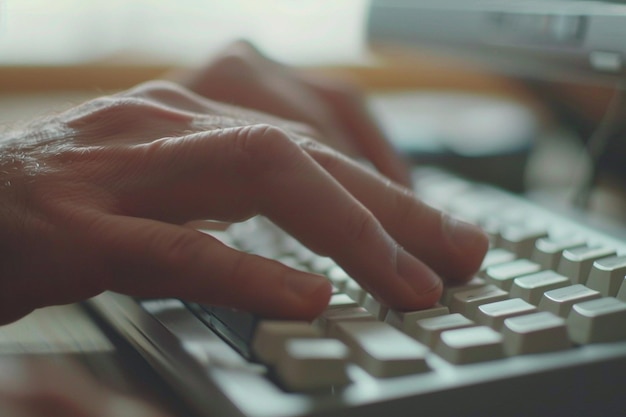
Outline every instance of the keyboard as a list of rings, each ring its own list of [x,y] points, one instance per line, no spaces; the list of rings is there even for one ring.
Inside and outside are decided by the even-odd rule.
[[[415,191],[424,201],[461,219],[481,225],[490,236],[491,246],[479,272],[466,284],[445,288],[439,303],[429,309],[411,312],[394,311],[379,303],[330,259],[316,255],[263,217],[256,217],[222,231],[208,231],[228,245],[326,275],[335,288],[328,307],[313,323],[268,320],[228,308],[189,303],[175,299],[138,299],[107,292],[89,301],[89,307],[124,337],[148,362],[197,416],[286,417],[393,416],[625,416],[626,408],[626,236],[543,207],[529,199],[430,168],[415,169]]]

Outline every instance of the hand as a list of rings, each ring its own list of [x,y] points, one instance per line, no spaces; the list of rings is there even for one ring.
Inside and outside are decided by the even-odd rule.
[[[388,142],[370,115],[360,91],[348,82],[305,74],[271,60],[262,55],[248,42],[236,42],[218,54],[205,66],[198,70],[172,75],[176,80],[184,86],[201,95],[216,100],[262,111],[286,119],[305,123],[319,131],[321,141],[350,156],[365,158],[386,176],[404,186],[410,186],[410,175],[407,165]]]
[[[143,417],[165,417],[165,415],[151,407],[136,400],[119,394],[97,383],[74,364],[67,360],[60,364],[42,359],[23,359],[12,357],[0,359],[0,415],[15,417],[120,417],[124,416]]]
[[[326,307],[332,289],[325,278],[288,268],[278,262],[239,252],[185,225],[189,220],[206,219],[234,222],[262,213],[316,252],[330,256],[382,302],[394,308],[409,310],[429,307],[439,299],[443,280],[466,280],[477,270],[488,245],[485,235],[476,228],[450,219],[415,199],[411,192],[319,142],[320,133],[303,125],[205,99],[174,84],[154,82],[111,96],[97,99],[8,135],[0,148],[0,254],[0,321],[9,322],[41,306],[79,301],[107,290],[143,297],[175,297],[208,304],[226,305],[272,317],[312,319]]]

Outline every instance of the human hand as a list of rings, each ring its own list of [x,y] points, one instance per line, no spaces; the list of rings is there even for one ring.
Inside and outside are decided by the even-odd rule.
[[[214,56],[205,66],[197,70],[171,75],[177,82],[199,94],[212,99],[260,111],[307,124],[320,132],[321,141],[347,155],[367,159],[384,175],[404,186],[410,186],[410,174],[406,163],[395,151],[371,116],[360,90],[346,80],[340,80],[306,74],[271,60],[259,53],[251,44],[242,41],[233,44]]]
[[[117,393],[98,383],[68,359],[61,364],[50,360],[38,359],[26,359],[14,357],[0,358],[0,415],[15,417],[164,417],[163,413],[137,400]]]
[[[487,237],[475,227],[451,220],[417,200],[411,192],[317,141],[319,133],[303,125],[204,99],[172,83],[152,82],[112,96],[99,98],[10,134],[0,147],[0,246],[0,322],[12,321],[38,307],[80,301],[106,290],[142,297],[174,297],[207,304],[226,305],[270,317],[312,319],[326,307],[332,289],[325,278],[289,268],[275,261],[237,251],[184,224],[200,219],[234,222],[262,213],[317,253],[330,256],[379,300],[396,309],[411,310],[429,307],[439,299],[443,280],[467,280],[478,268],[487,247]]]

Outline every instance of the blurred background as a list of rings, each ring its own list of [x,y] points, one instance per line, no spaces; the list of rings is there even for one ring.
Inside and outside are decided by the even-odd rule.
[[[62,65],[114,60],[118,62],[171,64],[187,66],[197,64],[211,53],[238,38],[254,39],[259,48],[274,58],[293,64],[307,64],[359,62],[364,59],[363,31],[367,1],[361,0],[261,0],[57,0],[53,2],[42,0],[2,0],[0,4],[0,64]]]

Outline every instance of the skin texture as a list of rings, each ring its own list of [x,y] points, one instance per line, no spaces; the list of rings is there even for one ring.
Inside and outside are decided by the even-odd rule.
[[[420,202],[410,191],[408,170],[370,118],[362,99],[354,90],[336,82],[308,78],[264,58],[247,44],[237,44],[197,71],[177,75],[178,84],[157,80],[114,95],[101,97],[17,130],[3,133],[0,148],[0,323],[9,323],[40,307],[79,301],[108,290],[145,297],[172,297],[248,310],[269,317],[311,320],[325,309],[332,289],[324,277],[292,269],[275,261],[240,252],[189,226],[194,220],[237,222],[262,213],[317,253],[330,256],[379,300],[395,309],[411,310],[429,307],[439,299],[443,282],[468,280],[479,267],[488,245],[486,236],[474,226],[452,220]],[[80,385],[83,377],[65,369],[61,373],[46,364],[24,364],[32,389],[6,381],[0,388],[0,409],[17,416],[51,415],[32,404],[53,405],[60,415],[95,416],[131,415],[104,407],[94,408],[88,404],[121,401],[116,394],[86,383],[86,395],[69,395],[62,387]],[[131,400],[135,415],[160,415]]]

